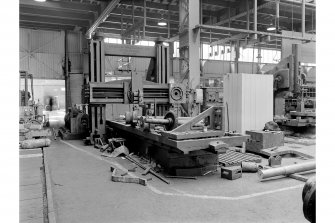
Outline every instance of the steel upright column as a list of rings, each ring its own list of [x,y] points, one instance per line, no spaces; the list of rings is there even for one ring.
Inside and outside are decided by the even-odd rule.
[[[90,82],[105,82],[105,61],[104,42],[102,37],[98,37],[96,36],[95,38],[90,40]],[[100,134],[104,134],[105,132],[105,108],[106,108],[104,104],[100,104],[102,105],[98,105],[90,106],[90,111],[91,129],[92,133],[96,128],[98,130]]]
[[[64,53],[65,51],[64,60],[64,65],[63,63],[64,68],[65,84],[65,90],[66,88],[65,95],[65,101],[66,111],[68,111],[69,107],[72,107],[71,98],[70,81],[69,66],[69,62],[68,45],[68,37],[67,32],[65,29],[64,40],[64,48],[65,46]]]
[[[193,31],[193,29],[196,25],[200,24],[200,0],[179,0],[179,13],[180,11],[179,21],[180,27],[179,31],[179,35],[180,67],[180,80],[175,82],[181,82],[188,86],[191,91],[199,88],[200,82],[200,30]],[[190,93],[187,109],[190,116],[193,116],[197,114],[197,110],[196,105],[193,98]]]
[[[302,17],[301,19],[302,23],[301,31],[302,33],[302,37],[305,37],[305,12],[306,12],[305,8],[305,4],[306,4],[305,0],[302,0],[302,13],[301,11]]]

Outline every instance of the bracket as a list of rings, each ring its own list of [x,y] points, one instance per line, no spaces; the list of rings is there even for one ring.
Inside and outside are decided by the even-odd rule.
[[[209,124],[208,129],[223,131],[225,131],[224,121],[225,119],[224,113],[225,114],[224,110],[224,106],[212,106],[189,121],[179,126],[170,132],[182,132],[194,130],[194,125],[203,120],[209,117],[208,124]]]

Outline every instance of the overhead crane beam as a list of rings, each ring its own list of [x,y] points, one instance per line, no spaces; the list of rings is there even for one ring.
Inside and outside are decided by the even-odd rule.
[[[91,26],[86,33],[86,38],[91,39],[92,37],[93,32],[95,32],[96,28],[104,21],[105,21],[111,12],[117,5],[120,1],[121,0],[112,0],[106,7],[96,20]]]

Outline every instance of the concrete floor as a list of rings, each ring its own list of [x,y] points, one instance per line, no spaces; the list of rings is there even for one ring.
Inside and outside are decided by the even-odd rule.
[[[20,162],[20,190],[19,192],[20,204],[19,208],[20,212],[20,222],[23,223],[43,223],[43,193],[40,167],[42,166],[42,153],[41,149],[36,149],[32,150],[20,150],[20,156],[19,154]]]
[[[304,183],[290,178],[281,178],[260,183],[256,173],[243,173],[243,177],[234,181],[225,180],[220,178],[220,173],[200,177],[196,180],[169,179],[172,184],[168,185],[153,176],[146,176],[154,179],[145,186],[112,182],[111,177],[110,166],[121,168],[131,165],[129,161],[118,158],[111,158],[101,157],[99,151],[90,146],[83,146],[83,142],[78,140],[68,141],[57,140],[52,142],[51,147],[45,149],[45,161],[48,168],[55,212],[57,222],[61,223],[76,222],[179,222],[289,222],[309,222],[303,217],[301,192]],[[315,144],[302,145],[296,140],[286,143],[290,146],[315,154]],[[294,158],[283,158],[284,164],[306,161]],[[138,168],[134,175],[140,176],[142,171]]]

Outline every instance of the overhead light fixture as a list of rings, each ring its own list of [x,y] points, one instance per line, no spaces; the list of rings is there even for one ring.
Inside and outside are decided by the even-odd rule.
[[[47,0],[36,0],[34,1],[41,2],[45,2]]]
[[[267,31],[276,31],[278,26],[277,24],[277,20],[276,17],[274,17],[271,22],[267,27]]]
[[[166,26],[167,24],[167,23],[163,16],[163,12],[161,15],[161,17],[157,24],[160,26]]]
[[[162,17],[158,22],[157,24],[160,26],[166,26],[167,24],[167,23]]]
[[[275,31],[276,29],[276,28],[272,23],[267,27],[267,31]]]

